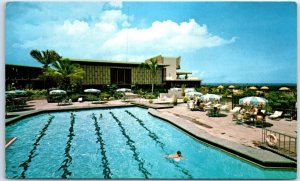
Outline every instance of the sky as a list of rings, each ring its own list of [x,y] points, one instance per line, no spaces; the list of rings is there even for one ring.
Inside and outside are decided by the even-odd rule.
[[[30,56],[30,51],[36,49],[41,51],[49,49],[54,50],[66,58],[72,58],[117,61],[141,61],[159,55],[170,57],[176,57],[181,56],[181,71],[191,71],[194,77],[201,78],[203,83],[297,83],[297,10],[296,3],[290,2],[146,2],[134,2],[109,1],[103,2],[6,2],[5,30],[5,58],[6,64],[42,66]]]

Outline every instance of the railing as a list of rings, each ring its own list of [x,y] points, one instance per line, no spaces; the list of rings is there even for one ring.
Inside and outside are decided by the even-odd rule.
[[[297,160],[297,137],[295,137],[281,133],[267,129],[263,128],[262,131],[262,146],[273,151],[283,155],[294,160]],[[275,136],[277,140],[277,141],[270,143],[270,140],[267,139],[272,136]]]

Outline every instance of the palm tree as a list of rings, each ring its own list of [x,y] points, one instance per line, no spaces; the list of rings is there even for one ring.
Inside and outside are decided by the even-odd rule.
[[[32,50],[30,53],[30,55],[40,63],[43,64],[43,73],[42,77],[44,81],[44,87],[46,87],[48,93],[49,91],[49,84],[46,85],[46,82],[48,82],[50,77],[49,76],[49,65],[56,61],[60,60],[62,58],[58,53],[53,50],[40,51],[38,50]]]
[[[156,78],[156,76],[158,68],[158,63],[156,59],[157,58],[152,58],[148,61],[150,61],[150,63],[142,63],[141,66],[142,67],[147,69],[150,70],[151,74],[152,84],[152,95],[154,90],[154,85]]]
[[[53,62],[52,65],[54,68],[55,69],[49,72],[53,77],[57,79],[62,88],[67,90],[71,87],[69,86],[75,86],[79,84],[82,80],[85,73],[85,71],[81,68],[79,64],[77,64],[71,63],[69,59],[61,59],[63,60]]]
[[[43,64],[43,68],[47,68],[50,64],[61,59],[62,58],[58,53],[53,50],[40,51],[38,50],[32,50],[30,53],[31,56],[39,62]]]

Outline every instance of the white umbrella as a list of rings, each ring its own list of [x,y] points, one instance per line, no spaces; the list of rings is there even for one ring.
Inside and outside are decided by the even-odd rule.
[[[101,91],[97,89],[85,89],[84,92],[87,93],[100,93]]]
[[[116,90],[118,92],[131,92],[131,89],[125,88],[121,88]]]
[[[181,91],[183,89],[179,88],[171,88],[170,91]]]
[[[49,92],[51,96],[52,95],[59,95],[66,94],[66,91],[62,90],[53,90]]]
[[[200,97],[202,94],[203,93],[197,92],[188,92],[184,95],[188,97],[196,96]]]
[[[249,96],[251,97],[246,97],[239,99],[239,104],[242,105],[264,105],[268,103],[268,100],[262,97],[261,97]]]
[[[195,89],[196,88],[185,88],[185,93],[190,92],[196,92]]]
[[[200,99],[204,101],[217,101],[221,99],[222,97],[222,96],[214,94],[204,94],[206,95],[202,95]]]
[[[20,95],[25,94],[28,92],[24,90],[13,90],[11,91],[7,91],[4,93],[9,94],[13,94]]]

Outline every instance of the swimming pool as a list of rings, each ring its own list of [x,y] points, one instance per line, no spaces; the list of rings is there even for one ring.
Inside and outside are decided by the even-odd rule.
[[[6,178],[13,178],[107,178],[135,178],[142,179],[146,178],[175,179],[246,179],[296,179],[296,170],[280,169],[265,169],[209,146],[195,139],[168,123],[150,115],[146,109],[135,107],[127,107],[125,108],[101,109],[46,113],[30,117],[6,127],[6,137],[17,137],[16,141],[6,150]],[[179,161],[163,157],[167,154],[175,153],[179,149],[186,159]]]

